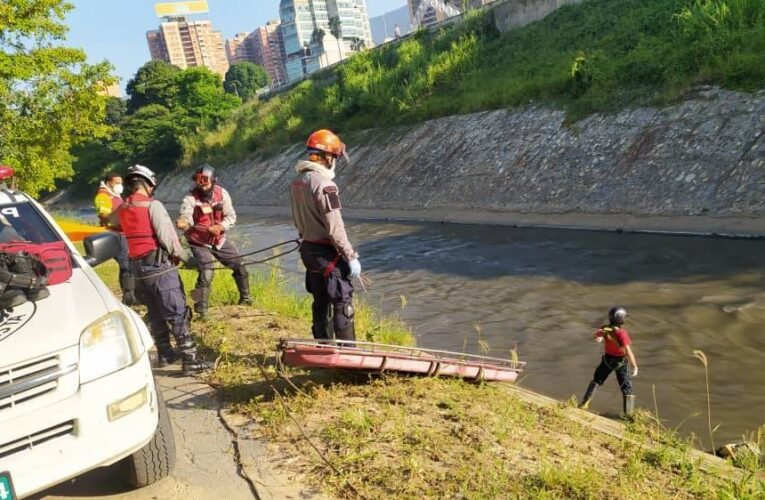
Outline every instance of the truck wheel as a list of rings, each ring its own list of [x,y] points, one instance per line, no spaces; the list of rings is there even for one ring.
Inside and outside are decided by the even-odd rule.
[[[174,436],[169,416],[163,396],[158,385],[156,385],[156,391],[158,402],[159,419],[157,428],[151,441],[142,448],[125,459],[128,475],[128,482],[135,488],[145,487],[169,475],[175,466],[176,456],[176,450]]]

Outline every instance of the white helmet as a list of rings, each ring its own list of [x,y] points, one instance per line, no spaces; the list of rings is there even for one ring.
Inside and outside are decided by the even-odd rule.
[[[152,170],[145,166],[138,164],[128,167],[127,171],[126,180],[131,177],[136,176],[140,177],[144,179],[149,183],[152,188],[156,187],[157,181],[157,176]]]

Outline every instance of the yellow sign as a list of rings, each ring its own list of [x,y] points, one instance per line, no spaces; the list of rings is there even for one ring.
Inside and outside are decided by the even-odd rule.
[[[205,13],[209,11],[207,0],[195,0],[193,1],[171,2],[155,4],[155,12],[158,17],[165,17],[180,16],[184,15]]]

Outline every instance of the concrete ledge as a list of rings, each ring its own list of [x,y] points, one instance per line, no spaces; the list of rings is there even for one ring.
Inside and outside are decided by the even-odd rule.
[[[342,213],[346,218],[353,219],[391,221],[417,221],[441,223],[477,224],[505,226],[570,229],[600,231],[609,231],[697,236],[715,236],[733,238],[760,239],[765,238],[765,216],[754,216],[749,218],[739,217],[679,216],[645,216],[622,214],[551,213],[547,214],[475,211],[419,210],[378,210],[345,208]],[[260,206],[236,206],[238,213],[278,217],[290,217],[290,212],[288,207]]]

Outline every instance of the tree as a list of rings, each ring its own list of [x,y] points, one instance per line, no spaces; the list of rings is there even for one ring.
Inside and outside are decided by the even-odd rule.
[[[201,67],[187,69],[179,73],[176,82],[178,91],[175,101],[177,107],[185,116],[183,123],[185,130],[196,132],[203,127],[214,128],[235,108],[241,103],[240,99],[224,91],[220,77],[206,68]]]
[[[226,92],[236,95],[245,101],[255,97],[257,90],[264,87],[270,83],[270,79],[264,68],[256,64],[249,62],[238,62],[231,65],[225,76],[223,86]]]
[[[146,63],[138,69],[133,79],[128,82],[126,89],[129,99],[127,107],[129,113],[135,113],[140,107],[152,104],[158,104],[172,110],[174,103],[174,99],[178,92],[177,85],[177,78],[181,70],[177,67],[166,62],[158,60],[154,60]]]
[[[180,137],[180,128],[178,124],[181,120],[178,113],[173,113],[164,106],[157,104],[150,104],[140,108],[133,114],[126,117],[110,146],[112,150],[119,154],[128,164],[141,163],[159,172],[167,171],[174,167],[182,152],[182,145]]]
[[[106,102],[105,111],[105,120],[107,124],[114,126],[118,125],[120,123],[127,113],[127,102],[121,98],[113,97],[108,97]]]
[[[334,16],[329,18],[328,22],[331,34],[336,38],[338,49],[339,58],[342,60],[342,53],[340,43],[342,33],[341,28],[341,20],[338,16]]]
[[[361,38],[357,37],[353,37],[351,41],[351,50],[355,52],[356,52],[360,51],[364,49],[366,45],[364,40]]]
[[[311,38],[311,43],[315,45],[320,48],[321,52],[325,54],[325,59],[328,66],[328,58],[324,49],[323,43],[326,33],[322,28],[317,28],[313,32]]]
[[[0,163],[10,165],[16,172],[15,180],[18,186],[34,196],[44,190],[55,189],[55,180],[71,178],[73,174],[71,148],[87,140],[105,136],[110,130],[103,120],[107,98],[104,94],[105,88],[116,80],[110,75],[111,67],[107,62],[92,65],[86,64],[86,54],[82,50],[61,46],[68,29],[62,21],[74,5],[64,0],[3,0],[0,4]]]

